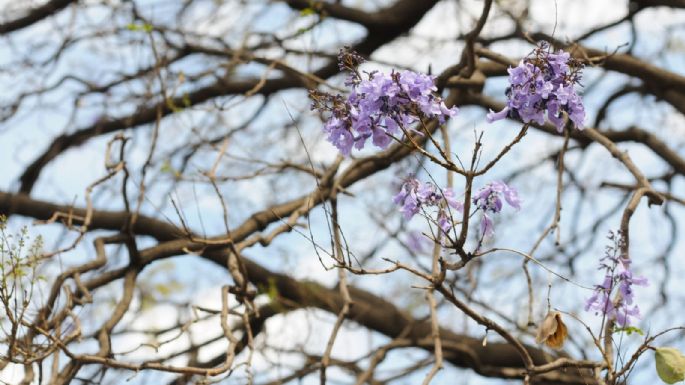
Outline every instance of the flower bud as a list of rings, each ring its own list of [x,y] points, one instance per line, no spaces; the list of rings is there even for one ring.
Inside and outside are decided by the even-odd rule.
[[[657,373],[661,379],[663,381],[668,384],[673,384],[685,380],[685,357],[678,349],[667,347],[663,347],[659,348],[656,348],[655,359]]]

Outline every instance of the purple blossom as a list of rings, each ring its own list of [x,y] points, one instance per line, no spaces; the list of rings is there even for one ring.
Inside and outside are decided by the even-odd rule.
[[[521,201],[516,190],[501,181],[494,181],[482,187],[473,197],[473,203],[480,209],[497,213],[501,211],[502,207],[502,201],[500,197],[503,195],[507,203],[513,208],[520,209]]]
[[[440,189],[434,184],[429,182],[423,183],[411,176],[406,178],[399,192],[394,196],[393,201],[397,205],[401,206],[400,210],[404,215],[405,219],[409,220],[421,210],[431,207],[438,207],[437,220],[438,225],[444,232],[448,232],[453,226],[451,218],[445,206],[449,206],[459,212],[463,212],[463,204],[457,201],[454,193],[451,188],[446,188]]]
[[[483,213],[483,215],[480,224],[480,232],[483,236],[490,237],[494,235],[494,225],[491,218],[486,214],[488,213]]]
[[[408,177],[405,181],[400,190],[393,198],[394,203],[402,206],[400,210],[404,215],[405,219],[410,220],[419,210],[421,204],[417,195],[417,190],[421,187],[421,183],[416,179],[412,177]]]
[[[498,112],[494,112],[491,108],[486,116],[486,120],[489,124],[497,120],[505,119],[508,116],[510,109],[507,105],[505,108]]]
[[[310,92],[310,97],[313,101],[312,109],[331,114],[324,126],[324,132],[328,134],[327,139],[345,155],[349,155],[353,147],[362,150],[370,137],[375,146],[384,149],[391,143],[392,137],[402,133],[402,130],[409,130],[411,124],[426,118],[436,118],[443,124],[445,119],[456,115],[458,111],[457,107],[448,108],[440,97],[433,93],[438,90],[434,83],[435,77],[410,71],[393,72],[385,74],[376,71],[362,75],[358,70],[358,65],[364,60],[358,55],[348,50],[341,50],[339,57],[340,69],[350,71],[350,77],[345,83],[353,89],[347,99],[339,95],[333,95],[314,90]]]
[[[633,286],[645,286],[649,283],[646,278],[634,275],[630,268],[630,260],[625,255],[620,255],[624,240],[621,233],[615,234],[611,232],[608,238],[614,243],[606,248],[605,256],[600,259],[600,270],[605,270],[605,276],[602,284],[596,286],[593,294],[586,302],[585,311],[594,310],[597,315],[601,314],[609,320],[614,320],[618,326],[625,327],[631,325],[631,318],[640,318],[640,312],[637,305],[633,305],[634,295]]]
[[[333,144],[345,155],[349,155],[355,142],[354,138],[350,132],[345,129],[344,122],[336,117],[334,115],[326,124],[324,127],[324,131],[328,134],[328,140]]]
[[[409,231],[405,238],[405,242],[410,250],[415,253],[422,254],[430,252],[429,246],[433,243],[421,233],[417,231]]]
[[[577,129],[584,129],[585,110],[581,99],[574,87],[580,81],[582,65],[579,61],[571,58],[569,53],[560,50],[553,54],[548,42],[541,42],[529,56],[521,60],[518,66],[508,69],[510,87],[506,92],[508,99],[506,107],[498,112],[490,110],[486,117],[488,123],[508,117],[519,118],[525,123],[534,122],[541,125],[545,123],[545,114],[550,122],[556,126],[558,132],[562,133],[565,123],[564,114],[568,115],[569,119]]]
[[[493,181],[483,187],[474,194],[472,200],[477,209],[481,210],[483,214],[480,225],[480,231],[483,236],[490,236],[494,235],[494,227],[492,219],[487,213],[499,213],[503,207],[503,203],[501,197],[503,196],[508,205],[516,209],[520,209],[521,201],[516,190],[512,187],[510,187],[501,181]]]
[[[452,189],[451,188],[447,188],[442,190],[442,195],[446,202],[450,207],[454,208],[458,211],[462,212],[463,210],[463,205],[462,203],[457,201],[455,197],[455,195]]]
[[[445,210],[440,209],[438,215],[438,225],[442,230],[445,234],[446,233],[452,228],[452,221],[451,219],[445,211]]]

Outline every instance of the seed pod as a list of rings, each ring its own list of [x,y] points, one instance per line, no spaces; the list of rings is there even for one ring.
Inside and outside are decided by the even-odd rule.
[[[568,335],[567,327],[563,322],[561,318],[561,313],[555,311],[553,312],[549,312],[539,327],[536,338],[537,343],[544,343],[548,346],[555,349],[560,349],[563,345]]]
[[[663,347],[659,348],[656,348],[655,359],[657,373],[661,379],[663,381],[668,384],[673,384],[685,380],[685,357],[678,349],[667,347]]]

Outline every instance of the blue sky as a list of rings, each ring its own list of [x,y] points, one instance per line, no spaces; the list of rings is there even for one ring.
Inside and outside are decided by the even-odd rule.
[[[26,86],[51,83],[78,67],[80,76],[100,82],[150,63],[151,55],[142,32],[124,32],[129,42],[111,41],[97,46],[85,42],[70,49],[60,65],[19,72],[12,66],[34,42],[56,41],[67,31],[55,27],[71,22],[69,11],[50,21],[20,33],[14,45],[0,44],[0,87],[6,91],[0,99],[4,105]],[[85,126],[104,113],[115,117],[133,110],[136,101],[123,99],[131,90],[128,86],[115,90],[111,99],[119,101],[103,109],[98,98],[87,98],[75,117],[71,115],[76,84],[69,83],[44,97],[30,100],[15,118],[0,124],[0,190],[15,191],[19,174],[57,135]],[[430,64],[435,74],[456,61],[462,47],[451,38],[468,30],[481,5],[475,0],[458,7],[452,2],[443,2],[430,12],[409,37],[403,37],[377,51],[365,69],[389,70],[388,62],[425,71]],[[636,268],[655,284],[638,292],[637,301],[647,310],[642,327],[654,331],[671,325],[683,289],[674,279],[667,284],[672,306],[662,309],[650,308],[664,273],[657,260],[665,248],[667,223],[663,208],[648,208],[642,203],[635,216],[632,252],[636,257]],[[392,188],[416,162],[409,160],[351,188],[357,199],[341,198],[342,226],[356,253],[362,254],[382,235],[371,214],[392,215]],[[309,108],[302,91],[288,91],[271,101],[264,116],[252,125],[261,136],[236,134],[229,145],[230,162],[223,163],[220,171],[230,175],[232,164],[241,158],[263,154],[265,160],[293,159],[301,161],[305,158],[297,135],[285,138],[272,128],[290,121],[286,108],[296,114]],[[82,205],[85,186],[104,174],[103,152],[111,134],[66,152],[46,168],[35,190],[34,197]],[[526,201],[520,213],[504,215],[492,244],[526,250],[550,217],[556,175],[550,165],[532,170],[534,177],[514,180]],[[178,157],[172,156],[187,143],[189,133],[209,137],[236,126],[259,107],[260,101],[220,98],[218,102],[236,106],[214,116],[207,113],[208,104],[163,120],[159,159],[168,156],[172,167],[178,167]],[[557,15],[555,36],[572,38],[590,26],[622,17],[624,1],[565,1],[538,1],[529,9],[534,22],[526,28],[552,33]],[[675,27],[685,21],[684,15],[657,9],[645,11],[636,19],[640,37],[635,46],[635,54],[672,71],[685,74],[684,31]],[[207,20],[205,4],[194,9],[197,30],[224,38],[232,44],[240,41],[242,31],[278,30],[285,34],[308,24],[309,20],[277,4],[271,11],[260,15],[257,8],[239,15],[227,4]],[[612,106],[607,122],[615,129],[637,124],[658,134],[684,155],[685,122],[681,115],[653,100],[627,97]],[[252,248],[245,253],[269,268],[330,284],[336,279],[334,272],[324,272],[305,234],[291,233],[278,238],[270,248]],[[266,176],[258,180],[236,181],[222,192],[229,201],[241,202],[231,210],[231,224],[238,224],[253,211],[311,190],[315,184],[306,178],[281,179]],[[485,132],[484,158],[493,156],[515,134],[517,125],[506,121],[487,126],[482,109],[465,107],[452,125],[454,152],[467,158],[473,142],[473,129]],[[194,257],[173,258],[173,271],[149,279],[166,280],[169,275],[189,289],[175,295],[210,302],[228,275]],[[510,269],[503,263],[520,265],[520,258],[504,255],[493,255],[502,264],[486,262],[481,273],[489,286],[478,293],[503,311],[520,315],[525,289],[522,275],[514,276],[515,287],[507,287],[502,279]],[[223,229],[217,198],[208,186],[184,183],[173,192],[192,227],[215,235]],[[631,181],[629,174],[602,148],[592,148],[583,155],[570,152],[566,163],[578,171],[582,184],[593,189],[603,181]],[[505,176],[513,169],[536,162],[559,146],[560,140],[530,132],[522,146],[516,148],[482,183]],[[341,45],[359,38],[364,31],[347,23],[329,20],[293,44],[293,48],[335,50]],[[570,189],[564,196],[562,240],[573,224],[571,214],[578,207],[580,228],[587,227],[590,218],[615,204],[618,194],[599,192],[577,207],[578,189]],[[599,69],[586,69],[586,87],[598,81],[599,85],[586,99],[590,122],[601,99],[630,80],[620,75],[608,75]],[[311,114],[298,125],[315,162],[330,161],[336,154],[320,132],[320,122]],[[159,183],[150,190],[143,212],[177,219],[169,200],[171,175],[155,169]],[[574,263],[583,285],[591,285],[601,278],[594,267],[604,245],[602,237]],[[552,294],[553,304],[568,311],[579,311],[586,293],[555,279]],[[311,316],[297,314],[273,319],[274,344],[280,344],[277,331],[294,322],[302,322],[301,331],[329,324],[327,316],[316,313]],[[337,343],[335,353],[352,358],[370,344],[380,344],[384,338],[366,335],[352,326],[346,331],[357,344]],[[621,145],[648,176],[658,175],[665,169],[654,156],[635,146]],[[592,47],[611,49],[628,41],[627,27],[616,27],[587,42]],[[128,161],[138,165],[145,159],[149,128],[128,133],[133,139]],[[119,209],[123,204],[116,197],[119,179],[95,192],[99,208]],[[392,275],[393,282],[408,293],[406,298],[391,298],[398,304],[410,303],[422,293],[408,288],[419,281],[405,274]],[[174,67],[175,73],[164,73],[169,83],[177,82],[179,70],[189,74],[202,72],[209,64],[191,58]],[[311,213],[312,233],[319,244],[327,245],[328,232],[321,209]],[[151,1],[141,7],[156,24],[165,22],[173,8]],[[60,258],[60,263],[71,265],[93,256],[88,242]],[[200,178],[200,170],[215,159],[217,153],[207,150],[190,165],[187,178]],[[444,325],[478,331],[453,309],[440,314]],[[504,42],[490,48],[512,56],[525,55],[531,48],[528,44]],[[64,235],[54,226],[34,226],[31,231],[47,237],[47,245],[57,244]],[[387,277],[354,279],[355,284],[377,292],[385,288]],[[551,243],[546,243],[537,255],[549,257],[562,274],[568,273]],[[509,28],[495,12],[483,33],[495,35]],[[503,101],[504,78],[487,82],[485,92]],[[399,245],[390,243],[378,255],[393,258],[405,258]],[[144,318],[147,323],[161,321],[170,309],[160,305]],[[237,70],[235,76],[251,76],[262,72],[264,66],[246,66]],[[546,288],[549,274],[533,268],[535,281]],[[684,208],[669,204],[670,213],[681,222],[685,217]],[[444,370],[434,383],[448,383],[456,371]],[[669,267],[672,278],[684,273],[683,264],[674,263]],[[110,26],[124,28],[132,21],[114,16]],[[107,12],[94,6],[90,16],[96,20],[108,17]],[[293,332],[289,343],[308,341],[305,333]],[[596,231],[603,233],[619,225],[616,217]],[[542,294],[536,304],[536,316],[541,317],[545,307]],[[424,231],[427,225],[416,219],[408,227]],[[685,191],[683,179],[676,179],[673,191]],[[658,54],[666,43],[674,47],[666,57]],[[416,357],[411,356],[391,360],[397,366]],[[30,55],[46,54],[52,49],[49,44]],[[389,217],[388,226],[399,226],[400,217]],[[427,171],[444,179],[444,174],[429,165]],[[598,323],[589,313],[580,313],[586,322]],[[12,218],[11,226],[17,228],[27,220]],[[471,375],[472,383],[494,383]],[[292,63],[306,69],[314,64],[296,61]],[[683,239],[678,240],[674,250],[684,250]],[[653,378],[650,372],[642,371],[639,378]],[[313,342],[307,347],[317,352],[320,345]],[[571,324],[581,339],[580,325]],[[71,33],[88,34],[87,27]],[[207,326],[197,333],[212,334]],[[143,85],[132,85],[133,90],[143,90]],[[675,253],[673,262],[683,260]]]

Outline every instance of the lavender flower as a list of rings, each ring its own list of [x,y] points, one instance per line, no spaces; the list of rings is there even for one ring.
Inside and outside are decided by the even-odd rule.
[[[401,206],[400,210],[404,215],[405,219],[409,220],[421,210],[430,207],[438,207],[437,222],[439,226],[446,234],[453,226],[449,213],[445,209],[446,205],[460,212],[464,211],[462,203],[456,200],[453,190],[450,188],[437,189],[439,188],[431,182],[423,183],[411,176],[406,178],[399,192],[393,198],[394,203]]]
[[[415,253],[420,254],[424,254],[430,252],[430,247],[433,243],[419,231],[409,231],[405,238],[405,242],[410,250]]]
[[[349,155],[353,148],[362,149],[370,137],[375,146],[385,149],[390,144],[392,136],[400,134],[402,130],[408,130],[409,125],[425,118],[437,118],[442,124],[446,117],[455,116],[458,111],[457,107],[448,108],[442,99],[434,94],[437,89],[434,83],[435,77],[410,71],[393,72],[385,74],[374,71],[363,76],[358,70],[358,66],[363,60],[358,54],[345,49],[339,54],[339,65],[341,69],[349,71],[350,75],[345,84],[353,88],[347,99],[339,95],[332,95],[315,90],[310,92],[310,97],[313,101],[312,109],[330,113],[330,117],[323,127],[328,136],[327,139],[345,155]]]
[[[624,239],[622,233],[615,234],[611,231],[608,238],[614,243],[606,248],[605,256],[600,259],[600,269],[605,271],[603,283],[595,286],[595,293],[586,301],[585,310],[594,310],[596,315],[601,314],[610,320],[614,320],[619,327],[631,326],[631,317],[640,319],[640,312],[638,306],[633,304],[634,295],[633,285],[645,287],[648,283],[646,278],[640,276],[636,277],[630,269],[630,259],[623,255],[619,255],[624,244]],[[610,299],[613,295],[614,300]]]
[[[574,85],[579,83],[581,76],[582,65],[578,60],[570,58],[570,54],[561,50],[556,53],[552,52],[547,42],[540,42],[532,54],[522,60],[517,67],[508,69],[510,86],[507,90],[506,94],[508,98],[507,106],[499,112],[490,111],[485,118],[489,123],[509,117],[514,118],[519,118],[525,123],[534,122],[541,125],[545,123],[545,112],[549,121],[556,126],[558,132],[562,132],[565,124],[564,115],[565,113],[577,129],[584,129],[585,112],[582,100],[575,90]]]
[[[488,184],[475,193],[472,199],[474,206],[482,211],[482,217],[480,225],[480,232],[485,236],[490,236],[494,235],[494,225],[488,213],[499,213],[503,207],[503,203],[501,197],[503,195],[506,202],[512,207],[516,209],[520,209],[521,199],[519,198],[517,190],[501,181],[495,181]]]

